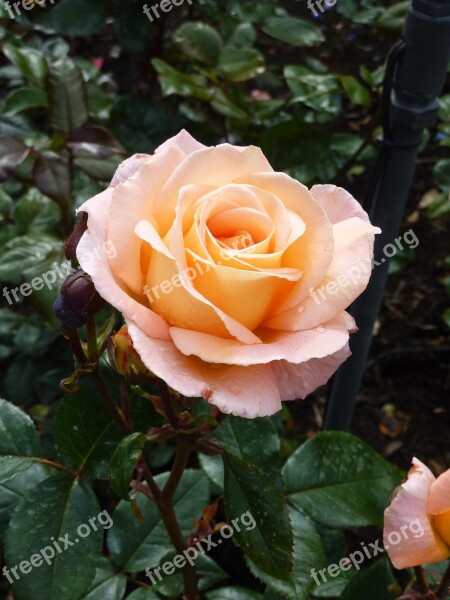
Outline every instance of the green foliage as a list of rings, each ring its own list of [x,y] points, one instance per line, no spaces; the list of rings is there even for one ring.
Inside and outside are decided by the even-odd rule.
[[[175,444],[153,400],[157,389],[126,385],[132,403],[128,415],[123,388],[117,393],[106,348],[108,338],[120,323],[107,309],[98,316],[101,373],[112,395],[109,409],[94,386],[87,384],[93,365],[78,373],[52,310],[63,276],[27,295],[27,284],[65,265],[62,241],[74,227],[76,207],[106,188],[118,165],[129,153],[150,153],[184,127],[206,144],[225,142],[260,145],[275,169],[285,171],[308,186],[320,182],[350,182],[362,190],[375,150],[385,51],[403,24],[406,2],[343,0],[317,20],[302,3],[273,0],[198,0],[174,7],[170,14],[150,22],[143,13],[141,0],[59,0],[44,7],[36,6],[13,21],[0,0],[0,283],[9,292],[0,308],[0,365],[4,400],[0,400],[0,540],[5,547],[5,564],[10,570],[68,533],[75,540],[77,528],[108,508],[114,522],[104,539],[102,526],[27,574],[12,585],[16,600],[155,600],[183,595],[183,579],[180,569],[151,586],[144,569],[157,569],[174,559],[174,547],[147,483],[146,460],[161,491],[167,483]],[[389,600],[393,576],[386,560],[379,560],[317,586],[309,573],[338,561],[352,550],[345,531],[369,525],[380,527],[389,495],[403,475],[356,437],[338,433],[320,433],[290,454],[281,417],[247,420],[228,416],[192,454],[173,498],[174,508],[184,542],[194,547],[194,540],[214,540],[218,547],[196,560],[202,594],[209,600],[265,600],[327,598]],[[435,136],[429,136],[425,151],[438,158],[431,174],[436,196],[426,209],[430,219],[449,215],[450,163],[445,154],[450,135],[450,95],[443,96]],[[130,419],[127,434],[118,426],[110,408]],[[392,261],[393,268],[400,268],[413,258],[406,250]],[[233,530],[232,540],[221,537],[220,528],[226,522]],[[256,525],[244,527],[239,518],[248,513]],[[3,580],[0,594],[11,594]],[[442,317],[450,328],[449,308]]]
[[[292,534],[286,504],[282,492],[270,478],[262,471],[253,465],[246,463],[230,454],[225,456],[224,460],[225,472],[224,491],[225,495],[225,506],[228,522],[232,522],[247,512],[252,515],[256,523],[254,528],[234,532],[236,539],[248,557],[268,575],[277,575],[284,579],[288,578],[292,569]]]
[[[383,512],[388,502],[390,492],[402,476],[401,472],[386,461],[359,439],[345,433],[327,432],[318,435],[301,446],[288,460],[283,469],[283,476],[288,502],[318,522],[332,528],[352,527],[373,524],[381,527],[383,520]],[[338,461],[332,458],[339,457]]]

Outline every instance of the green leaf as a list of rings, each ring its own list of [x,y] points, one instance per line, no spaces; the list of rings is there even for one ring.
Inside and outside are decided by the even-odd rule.
[[[362,441],[350,434],[338,432],[324,432],[307,441],[289,458],[283,469],[286,498],[290,504],[305,512],[316,521],[329,527],[342,528],[361,526],[371,524],[382,527],[384,510],[388,503],[389,495],[396,484],[402,477],[402,473],[386,461]]]
[[[450,329],[450,308],[449,306],[442,314],[442,319],[447,327]]]
[[[217,87],[214,91],[214,95],[210,102],[212,107],[219,113],[227,117],[235,119],[242,121],[248,121],[249,117],[245,111],[230,100],[222,90]]]
[[[216,586],[228,577],[227,573],[216,563],[212,559],[205,555],[200,554],[195,560],[195,566],[199,581],[198,585],[200,593]],[[164,572],[158,571],[158,575],[152,574],[152,576],[155,580],[154,590],[160,594],[172,598],[176,597],[178,598],[182,597],[184,589],[182,574],[180,570],[176,570],[172,575],[166,576]],[[160,567],[167,561],[172,563],[175,555],[172,551],[161,560]],[[162,580],[158,580],[160,576]]]
[[[245,463],[231,454],[224,456],[225,476],[225,507],[228,523],[232,523],[234,519],[239,519],[243,514],[250,513],[256,525],[251,529],[235,530],[235,538],[246,555],[265,573],[287,579],[290,575],[292,568],[292,552],[293,538],[287,508],[283,494],[272,480],[260,469],[252,465]]]
[[[432,175],[434,183],[444,190],[450,188],[450,159],[444,159],[437,162],[434,167]]]
[[[294,543],[293,556],[293,571],[288,581],[268,575],[259,569],[249,560],[247,561],[253,574],[264,582],[274,591],[289,600],[305,600],[309,598],[311,592],[316,586],[311,574],[312,569],[321,569],[327,565],[324,549],[318,532],[310,520],[299,511],[290,506],[289,513],[292,527]]]
[[[225,47],[221,53],[219,62],[217,68],[218,73],[226,79],[233,81],[244,81],[255,77],[265,71],[265,63],[264,58],[260,52],[252,48],[243,48]]]
[[[83,600],[121,600],[124,598],[127,582],[126,577],[123,575],[115,573],[109,560],[103,557],[98,560],[95,577],[87,593],[83,598]]]
[[[163,143],[167,138],[178,133],[184,121],[174,114],[169,115],[162,110],[161,105],[152,104],[147,98],[133,95],[119,97],[115,102],[111,114],[111,129],[124,146],[131,152],[152,153],[158,145]]]
[[[110,7],[102,0],[61,0],[55,5],[50,14],[50,23],[54,30],[62,35],[77,36],[86,36],[91,35],[97,31],[104,23],[110,12]]]
[[[29,269],[36,265],[40,265],[49,257],[60,250],[62,246],[61,241],[44,234],[29,234],[29,235],[17,237],[7,242],[0,253],[0,280],[5,282],[17,284],[21,282],[21,277],[25,270]]]
[[[66,206],[71,194],[71,176],[68,161],[57,154],[52,152],[47,152],[39,154],[34,165],[33,172],[33,177],[37,187],[44,194],[57,202],[60,206]]]
[[[340,94],[339,82],[334,75],[311,73],[306,67],[299,65],[289,65],[284,68],[284,76],[288,85],[294,96],[291,101],[292,104],[297,103],[302,103],[316,111],[322,111],[332,115],[336,115],[340,112],[341,106]]]
[[[366,107],[370,107],[372,103],[371,95],[368,89],[358,82],[356,78],[352,76],[348,75],[341,75],[339,79],[348,97],[353,104],[357,105],[361,105]]]
[[[375,28],[400,34],[404,26],[409,5],[409,1],[402,1],[383,9],[375,23]]]
[[[361,570],[353,577],[350,580],[342,595],[340,596],[340,600],[354,600],[357,598],[364,598],[364,600],[391,600],[396,597],[396,594],[390,592],[388,588],[396,582],[387,558],[383,558]]]
[[[129,502],[121,501],[113,514],[114,526],[108,533],[108,549],[115,561],[125,572],[135,572],[156,567],[164,556],[173,549],[165,527],[160,517],[159,512],[155,504],[150,502],[142,493],[137,496],[137,503],[140,511],[145,519],[144,523],[139,523],[133,513]],[[184,537],[188,536],[189,532],[195,530],[194,520],[200,518],[204,507],[208,504],[209,496],[208,482],[200,471],[186,470],[175,494],[174,501],[175,511]],[[168,478],[168,472],[154,477],[158,487],[163,487]]]
[[[432,219],[439,218],[448,214],[450,214],[450,192],[444,192],[436,194],[431,203],[427,207],[427,216]]]
[[[114,155],[107,158],[75,158],[75,166],[76,165],[91,177],[100,181],[110,181],[119,165],[123,160],[123,156],[119,155]]]
[[[24,569],[33,576],[23,576],[27,573],[19,572],[20,579],[13,584],[14,596],[19,600],[34,598],[41,600],[55,600],[59,598],[67,598],[80,599],[87,590],[94,577],[97,558],[102,546],[102,529],[95,530],[87,523],[100,513],[98,502],[90,487],[85,483],[65,475],[57,475],[41,482],[22,499],[13,513],[7,533],[5,547],[6,563],[9,568],[22,564]],[[35,557],[43,549],[47,555],[49,560],[42,560]],[[66,544],[61,541],[67,534],[72,545],[64,550]],[[34,567],[29,561],[27,566],[22,562],[28,557],[40,566]],[[53,544],[53,539],[60,543],[61,553]],[[87,525],[83,529],[83,535],[78,531],[79,525]],[[90,529],[90,533],[86,536],[86,527]]]
[[[20,141],[14,138],[6,136],[0,136],[0,181],[5,181],[16,167],[23,162],[28,155],[30,150],[27,146]]]
[[[0,216],[9,216],[11,213],[13,206],[13,201],[10,195],[2,188],[0,188]]]
[[[252,46],[256,39],[256,31],[254,27],[249,23],[239,23],[236,27],[232,34],[227,41],[227,46],[231,46],[239,48]]]
[[[173,34],[173,39],[175,43],[184,54],[207,65],[212,66],[216,65],[219,59],[222,47],[222,40],[218,32],[214,28],[207,24],[202,22],[187,22],[180,26]]]
[[[56,203],[40,193],[36,188],[32,187],[15,203],[14,214],[15,223],[19,228],[21,233],[40,234],[46,233],[48,234],[54,232],[61,219],[61,213]]]
[[[40,452],[39,438],[34,424],[30,417],[14,405],[7,401],[0,399],[0,455],[5,456],[9,455],[14,456],[39,456]]]
[[[61,132],[68,133],[77,128],[82,126],[88,119],[86,89],[81,70],[71,59],[65,57],[52,64],[49,69],[48,89],[49,99],[49,114],[50,124],[53,129]],[[75,19],[78,21],[83,21],[83,19]]]
[[[201,75],[191,75],[185,74],[175,69],[161,59],[153,59],[152,64],[157,72],[163,95],[168,96],[174,94],[189,97],[193,97],[202,100],[209,100],[212,95],[212,91],[207,86],[207,79]]]
[[[130,491],[130,484],[136,464],[142,455],[143,448],[147,442],[147,438],[140,432],[131,434],[122,440],[117,447],[110,461],[110,472],[111,482],[113,487],[119,496],[123,499],[128,500]]]
[[[148,588],[139,588],[133,592],[128,596],[127,596],[126,600],[160,600],[160,596]]]
[[[256,465],[270,477],[277,479],[280,473],[280,441],[275,427],[270,417],[257,418],[252,420],[229,416],[207,439],[218,440],[225,448],[228,454],[232,454],[247,463]],[[208,477],[219,487],[223,487],[223,477],[224,473],[222,457],[218,456],[209,456],[201,454],[199,458],[203,469]]]
[[[272,15],[277,4],[276,0],[260,0],[260,2],[252,4],[247,1],[249,0],[233,0],[233,15],[240,21],[247,22],[260,22],[265,20],[268,16]]]
[[[36,459],[16,456],[0,456],[0,484],[8,481],[17,475],[26,471],[36,463]]]
[[[119,154],[125,154],[125,150],[115,137],[107,130],[101,127],[95,126],[91,126],[81,128],[72,132],[65,145],[72,150],[76,156],[88,156],[101,159],[110,157]]]
[[[82,471],[88,476],[94,478],[105,477],[109,476],[109,462],[122,436],[118,426],[112,418],[104,403],[93,384],[83,381],[79,391],[73,394],[69,394],[64,397],[57,411],[54,423],[54,433],[55,443],[59,456],[68,467],[78,471]]]
[[[44,107],[48,107],[48,101],[46,92],[37,88],[20,88],[10,93],[5,100],[4,111],[5,114],[14,115],[18,113],[31,108]]]
[[[47,61],[44,55],[40,52],[31,48],[19,48],[10,44],[5,44],[3,50],[8,59],[17,67],[21,74],[33,84],[39,87],[43,87],[48,69]]]
[[[206,595],[207,600],[262,600],[263,596],[258,592],[242,588],[243,587],[226,587],[228,588],[223,588],[209,592]]]
[[[291,17],[275,16],[267,18],[262,28],[264,32],[274,38],[282,41],[294,46],[301,47],[308,47],[315,46],[325,41],[325,39],[319,28],[305,20]]]
[[[54,469],[37,463],[36,463],[24,473],[18,475],[0,485],[0,541],[4,543],[5,534],[12,514],[14,510],[22,498],[32,490],[39,482],[55,473]]]

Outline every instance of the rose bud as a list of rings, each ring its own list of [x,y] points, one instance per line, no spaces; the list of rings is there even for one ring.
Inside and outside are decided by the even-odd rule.
[[[98,294],[90,277],[86,272],[81,270],[69,275],[63,284],[60,292],[66,307],[72,311],[86,318],[92,317],[100,311],[106,303],[104,299]]]
[[[73,328],[77,328],[82,326],[86,323],[86,318],[79,314],[69,309],[61,296],[58,296],[55,302],[53,307],[55,315],[62,323],[68,327]]]
[[[80,220],[76,224],[72,232],[69,236],[64,243],[64,249],[65,255],[68,260],[76,260],[76,251],[78,244],[80,240],[87,228],[88,214],[82,211]]]
[[[427,467],[416,458],[413,458],[413,465],[408,474],[407,480],[402,485],[384,514],[384,530],[383,539],[384,545],[394,567],[400,569],[438,562],[443,560],[450,556],[450,469],[440,475],[437,479]]]
[[[128,333],[128,328],[124,325],[115,335],[113,338],[113,346],[109,353],[111,361],[119,373],[128,377],[132,377],[142,375],[148,377],[152,377],[153,375],[144,365],[140,357],[134,348],[131,338]]]

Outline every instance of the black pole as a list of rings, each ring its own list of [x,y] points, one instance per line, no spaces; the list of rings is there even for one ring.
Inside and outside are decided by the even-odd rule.
[[[352,355],[337,372],[330,385],[324,424],[324,429],[349,430],[351,423],[357,395],[363,377],[371,343],[373,328],[380,309],[387,278],[389,261],[383,251],[384,245],[393,243],[400,229],[424,129],[435,122],[439,106],[437,99],[442,91],[450,57],[450,0],[411,0],[407,17],[402,41],[394,47],[388,60],[383,95],[383,139],[378,161],[370,182],[364,206],[371,216],[372,223],[382,229],[382,233],[376,237],[374,257],[379,266],[375,266],[367,289],[353,304],[350,310],[360,330],[351,336],[350,344]]]

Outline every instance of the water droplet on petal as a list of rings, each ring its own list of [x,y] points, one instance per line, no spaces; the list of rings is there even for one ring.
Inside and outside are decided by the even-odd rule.
[[[302,313],[304,311],[304,307],[302,306],[301,306],[297,309],[298,311],[298,313]]]
[[[323,333],[325,332],[325,328],[321,326],[320,326],[316,328],[316,331],[319,333]]]
[[[235,395],[239,395],[241,391],[241,389],[237,386],[232,386],[230,389],[231,393]]]

